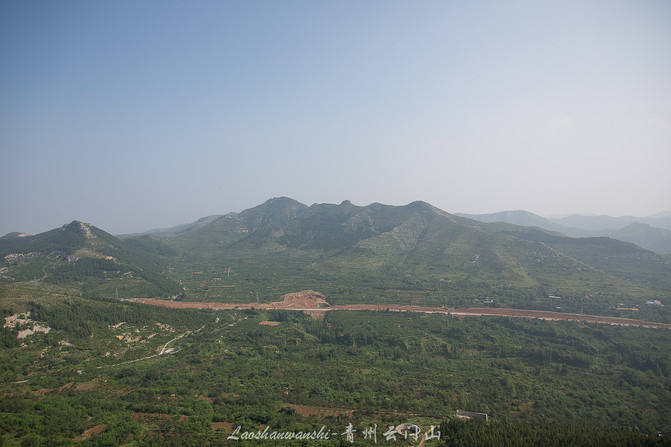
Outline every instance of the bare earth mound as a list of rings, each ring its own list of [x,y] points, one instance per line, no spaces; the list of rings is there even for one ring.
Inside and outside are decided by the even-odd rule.
[[[323,307],[328,307],[329,303],[325,300],[326,296],[321,293],[310,290],[306,290],[300,292],[290,293],[283,296],[281,301],[271,303],[272,308],[290,308],[311,309]]]
[[[138,301],[148,304],[174,308],[191,308],[214,309],[246,309],[250,308],[265,309],[292,309],[296,310],[311,309],[324,309],[328,308],[329,304],[322,293],[310,290],[300,291],[301,292],[290,293],[283,296],[281,301],[277,301],[270,303],[260,303],[256,304],[244,303],[228,303],[198,302],[171,301],[154,299],[141,299]]]

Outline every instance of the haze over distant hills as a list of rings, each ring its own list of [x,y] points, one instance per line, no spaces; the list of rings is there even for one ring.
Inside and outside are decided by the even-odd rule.
[[[652,216],[644,217],[625,216],[615,217],[602,215],[598,216],[592,216],[574,215],[552,220],[566,227],[572,227],[587,230],[597,231],[621,229],[633,223],[640,223],[647,224],[651,226],[671,231],[671,217],[666,211]]]
[[[456,215],[484,222],[503,222],[525,226],[533,226],[575,237],[607,237],[627,242],[631,242],[643,248],[662,254],[671,254],[671,212],[661,212],[649,217],[643,217],[623,216],[619,217],[574,215],[561,218],[545,218],[526,211],[504,211],[490,214],[464,214],[460,213]]]
[[[126,238],[144,235],[150,235],[162,237],[169,236],[174,236],[205,226],[223,215],[212,215],[203,217],[192,223],[181,224],[166,228],[154,229],[139,233],[117,235],[121,238]],[[232,215],[236,213],[228,213]]]

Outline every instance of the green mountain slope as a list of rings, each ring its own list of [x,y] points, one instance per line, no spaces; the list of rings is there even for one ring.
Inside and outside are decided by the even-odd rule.
[[[176,295],[180,290],[178,283],[167,279],[162,273],[165,266],[159,258],[151,254],[150,246],[154,251],[162,245],[156,241],[153,246],[143,239],[132,243],[125,242],[93,226],[78,221],[74,221],[62,227],[33,236],[0,240],[0,280],[8,282],[32,282],[35,287],[46,287],[59,288],[95,296],[113,296],[118,288],[120,296],[165,296]],[[166,246],[167,254],[174,254]]]
[[[452,215],[421,201],[402,206],[375,204],[359,207],[348,201],[337,204],[315,204],[309,207],[283,196],[237,214],[219,217],[208,224],[171,237],[142,236],[121,240],[92,226],[75,221],[60,228],[34,236],[0,238],[1,281],[31,283],[35,286],[62,288],[94,296],[113,296],[117,288],[121,297],[174,296],[182,293],[178,280],[186,287],[185,299],[220,301],[274,301],[286,293],[309,289],[325,293],[332,304],[367,302],[458,306],[489,305],[621,315],[617,307],[640,307],[649,299],[671,304],[671,261],[632,244],[605,238],[572,238],[544,230],[501,223],[483,223]],[[645,318],[656,318],[648,307]],[[659,306],[654,311],[665,313]]]
[[[508,306],[617,314],[614,309],[622,303],[633,307],[652,297],[669,300],[671,268],[664,258],[630,244],[603,238],[574,239],[543,230],[506,224],[487,224],[449,214],[423,202],[414,202],[405,206],[380,205],[357,206],[347,201],[340,204],[316,204],[308,207],[290,199],[279,198],[233,216],[226,216],[186,235],[162,240],[180,253],[179,262],[172,262],[176,273],[187,286],[189,299],[252,301],[259,295],[261,300],[275,300],[283,293],[306,289],[318,290],[326,294],[332,303],[365,302],[463,306],[481,303]]]
[[[282,197],[282,198],[271,199],[260,205],[237,214],[227,214],[216,219],[205,226],[193,229],[169,240],[169,245],[181,251],[190,259],[215,256],[231,244],[242,239],[248,238],[248,244],[260,246],[267,232],[284,225],[291,221],[300,211],[305,210],[306,206],[294,200]]]
[[[671,290],[671,262],[669,258],[641,248],[633,243],[602,237],[572,238],[534,228],[518,227],[507,224],[495,223],[497,224],[482,224],[481,228],[488,231],[506,234],[522,239],[545,244],[578,260],[624,280],[641,284],[661,290]]]
[[[656,228],[644,223],[640,223],[636,222],[631,224],[624,228],[612,232],[610,236],[616,239],[634,243],[641,247],[655,252],[661,254],[671,254],[671,230]]]

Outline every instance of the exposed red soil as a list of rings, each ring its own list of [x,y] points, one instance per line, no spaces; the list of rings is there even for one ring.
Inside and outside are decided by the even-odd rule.
[[[294,293],[290,293],[283,296],[281,301],[270,303],[273,308],[303,308],[310,309],[326,307],[330,306],[326,300],[324,295],[318,292],[308,290]]]
[[[276,321],[263,321],[258,323],[260,324],[258,325],[271,326],[276,326],[280,324],[280,322]]]
[[[506,316],[543,319],[552,321],[561,320],[628,326],[639,326],[643,327],[671,329],[671,324],[651,322],[625,318],[600,316],[576,314],[562,313],[546,311],[511,309],[505,309],[474,308],[470,309],[450,309],[448,313],[469,316],[479,316],[483,315],[490,316]]]
[[[543,319],[543,320],[556,321],[563,320],[616,325],[671,329],[671,324],[651,322],[625,318],[563,313],[547,311],[500,308],[454,308],[428,307],[405,305],[375,305],[367,304],[329,305],[325,300],[323,295],[317,292],[305,291],[286,295],[283,301],[258,304],[241,303],[179,302],[163,300],[149,299],[140,300],[142,303],[173,308],[192,308],[222,310],[231,309],[280,309],[305,311],[312,315],[331,310],[370,310],[409,311],[427,313],[439,313],[448,314],[460,317],[477,316],[500,316]]]
[[[85,440],[94,435],[96,435],[102,433],[106,427],[106,425],[97,425],[85,431],[80,435],[72,439],[75,442],[80,442]]]
[[[89,391],[97,388],[101,386],[100,382],[103,380],[99,378],[95,378],[90,381],[86,382],[79,382],[75,384],[71,383],[65,385],[61,388],[65,388],[66,386],[73,387],[79,391]]]
[[[290,310],[301,309],[307,309],[311,310],[328,308],[329,304],[325,299],[324,295],[318,292],[308,290],[299,292],[287,294],[282,297],[282,300],[270,303],[225,303],[203,302],[193,302],[173,301],[150,299],[143,299],[139,301],[147,304],[158,305],[173,308],[195,308],[220,310],[237,309],[248,309],[252,308],[263,309],[286,309]]]
[[[306,406],[302,405],[288,404],[282,404],[282,406],[287,407],[293,408],[297,413],[303,416],[310,417],[317,416],[315,417],[322,418],[332,416],[337,416],[342,415],[352,417],[354,413],[354,410],[348,410],[324,407]]]
[[[36,396],[41,396],[45,394],[54,391],[51,389],[42,388],[42,389],[37,390],[29,392]]]

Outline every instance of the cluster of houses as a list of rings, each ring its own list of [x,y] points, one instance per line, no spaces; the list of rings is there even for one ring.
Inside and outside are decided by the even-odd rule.
[[[646,300],[646,305],[650,305],[663,306],[665,305],[659,300],[648,300],[647,302]],[[635,307],[617,307],[616,310],[623,311],[639,311],[639,308]]]

